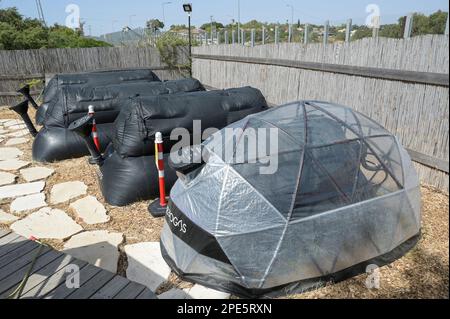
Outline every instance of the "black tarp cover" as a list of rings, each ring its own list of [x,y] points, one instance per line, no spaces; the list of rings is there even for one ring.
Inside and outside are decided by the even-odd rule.
[[[129,104],[128,99],[137,95],[145,96],[174,94],[181,92],[190,92],[204,90],[203,85],[196,79],[182,79],[173,81],[161,82],[141,82],[118,84],[107,86],[97,87],[69,86],[60,88],[57,94],[49,104],[43,120],[43,128],[35,139],[33,146],[33,158],[38,161],[49,162],[83,156],[88,154],[81,139],[67,129],[71,122],[87,114],[90,105],[94,106],[101,145],[105,148],[111,140],[113,124],[121,109]]]
[[[42,97],[43,102],[42,104],[36,113],[36,122],[38,125],[42,125],[45,117],[45,114],[49,105],[57,96],[60,90],[65,87],[98,87],[107,85],[131,83],[161,81],[153,71],[149,69],[122,69],[120,70],[109,70],[89,72],[64,74],[58,74],[52,77],[47,84],[43,92]]]
[[[220,91],[198,92],[164,96],[140,97],[133,99],[130,107],[123,108],[115,123],[115,131],[112,144],[108,150],[105,161],[101,169],[101,185],[104,197],[108,203],[118,206],[123,206],[139,200],[154,198],[159,194],[157,181],[158,175],[155,165],[154,150],[154,137],[157,132],[162,132],[165,152],[169,152],[172,146],[180,140],[170,141],[170,133],[175,128],[185,128],[192,134],[194,120],[201,120],[201,129],[215,128],[220,129],[247,116],[264,110],[268,107],[265,99],[258,89],[247,87]],[[176,179],[176,173],[166,164],[165,174],[166,178],[166,187],[168,192]]]

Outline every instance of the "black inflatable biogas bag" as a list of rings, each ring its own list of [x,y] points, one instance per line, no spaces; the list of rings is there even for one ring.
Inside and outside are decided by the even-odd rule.
[[[90,72],[67,74],[58,74],[51,78],[45,88],[42,95],[43,99],[43,104],[41,105],[36,113],[36,123],[42,126],[46,112],[50,104],[56,99],[59,92],[62,88],[69,87],[77,88],[86,87],[93,88],[108,85],[144,82],[159,82],[161,81],[153,71],[149,69],[124,69],[122,70],[110,70]]]
[[[196,79],[183,79],[174,81],[160,82],[143,82],[118,84],[100,87],[74,87],[70,86],[61,88],[48,106],[43,122],[44,126],[35,139],[33,146],[33,159],[40,162],[51,162],[89,155],[81,139],[67,129],[70,123],[86,115],[91,104],[94,108],[99,137],[103,151],[110,142],[113,131],[113,124],[121,109],[129,105],[129,99],[136,96],[142,96],[165,95],[204,90],[203,85]]]
[[[219,91],[197,92],[172,95],[133,98],[129,102],[130,106],[122,108],[116,121],[112,141],[105,155],[105,159],[101,168],[101,186],[103,194],[107,202],[116,206],[123,206],[141,200],[151,199],[158,196],[158,172],[155,164],[154,149],[154,140],[156,132],[161,132],[163,136],[165,153],[169,153],[174,145],[180,142],[181,137],[171,141],[170,136],[173,129],[178,128],[186,129],[190,135],[187,144],[191,146],[195,141],[192,135],[194,128],[194,120],[201,120],[201,131],[212,128],[220,129],[251,114],[266,110],[268,106],[265,99],[259,90],[249,87]],[[165,181],[168,192],[177,178],[175,173],[167,164],[168,154],[165,154]]]

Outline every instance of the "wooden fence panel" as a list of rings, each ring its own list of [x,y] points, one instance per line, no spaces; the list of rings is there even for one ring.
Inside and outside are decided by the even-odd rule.
[[[124,47],[102,48],[73,48],[30,50],[6,51],[0,49],[0,106],[17,103],[21,100],[20,96],[14,94],[17,89],[26,82],[33,79],[43,80],[46,75],[60,73],[72,73],[108,69],[131,68],[139,67],[155,68],[155,73],[163,80],[171,80],[186,76],[187,74],[186,70],[177,68],[171,69],[162,61],[158,49],[150,47],[146,48]],[[177,64],[186,64],[188,60],[186,48],[181,48],[178,53],[178,60]],[[38,91],[43,87],[39,86],[33,90]]]
[[[329,101],[349,106],[373,118],[399,137],[404,146],[414,152],[416,160],[427,165],[415,163],[422,181],[448,192],[449,186],[448,166],[449,152],[449,98],[448,83],[449,61],[449,37],[441,35],[428,35],[403,40],[382,38],[361,40],[349,43],[333,44],[274,44],[246,47],[239,45],[213,45],[194,48],[193,75],[206,85],[218,88],[226,88],[250,85],[260,89],[269,102],[279,105],[297,100],[308,99]],[[438,81],[418,83],[404,81],[390,77],[394,72],[389,72],[386,78],[346,74],[323,70],[261,64],[259,60],[254,63],[241,61],[246,58],[289,60],[298,63],[330,64],[338,69],[344,67],[376,68],[380,69],[422,72],[427,72],[423,78],[435,77]],[[447,171],[426,166],[433,162],[446,162]],[[236,58],[225,60],[219,60],[222,56]]]

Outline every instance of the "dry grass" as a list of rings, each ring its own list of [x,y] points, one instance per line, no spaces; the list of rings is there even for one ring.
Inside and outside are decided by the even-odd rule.
[[[289,298],[449,298],[449,195],[424,185],[422,189],[423,208],[422,228],[423,236],[418,245],[404,257],[391,264],[381,268],[381,282],[380,289],[369,290],[365,286],[366,275],[362,275],[337,284],[331,284],[317,290],[297,295],[290,296]],[[147,211],[148,202],[141,202],[121,208],[108,205],[103,200],[97,178],[96,168],[87,163],[86,158],[63,161],[47,165],[55,169],[56,173],[48,179],[45,190],[47,198],[53,185],[63,182],[77,180],[83,181],[88,187],[88,192],[104,204],[111,218],[108,223],[99,225],[87,225],[81,220],[77,220],[85,230],[95,230],[104,229],[114,232],[120,232],[124,234],[125,239],[120,248],[122,253],[119,263],[118,273],[124,275],[127,264],[126,257],[122,250],[123,245],[147,241],[158,241],[163,223],[163,219],[153,219]],[[162,292],[174,287],[185,288],[191,286],[172,274],[168,282],[161,287],[158,292]],[[31,136],[29,143],[17,146],[24,152],[23,159],[31,161]],[[13,112],[5,109],[0,109],[0,118],[17,118]],[[69,209],[68,202],[55,207],[64,210],[76,220],[76,216]],[[54,241],[48,242],[57,249],[62,249],[63,242]],[[0,202],[0,208],[9,212],[8,204]],[[44,166],[40,163],[32,163],[36,166]]]

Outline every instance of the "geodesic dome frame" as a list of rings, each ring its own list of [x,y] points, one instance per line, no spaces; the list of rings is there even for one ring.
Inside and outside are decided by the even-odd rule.
[[[251,297],[300,291],[331,281],[338,281],[365,271],[369,264],[381,266],[394,261],[414,246],[420,236],[420,194],[418,178],[408,154],[393,135],[371,119],[347,107],[318,101],[300,101],[252,115],[228,127],[239,132],[231,139],[221,130],[203,143],[203,151],[207,156],[206,163],[177,182],[171,192],[171,198],[161,239],[163,257],[178,274],[186,279],[241,296]],[[277,152],[266,155],[266,159],[278,160],[278,168],[274,174],[260,174],[260,168],[264,166],[261,155],[252,147],[240,148],[241,144],[253,138],[257,141],[267,139],[268,134],[259,135],[252,129],[277,129]],[[230,144],[234,152],[222,152]]]

